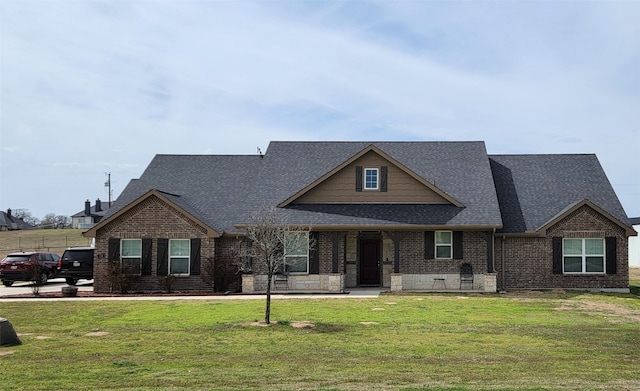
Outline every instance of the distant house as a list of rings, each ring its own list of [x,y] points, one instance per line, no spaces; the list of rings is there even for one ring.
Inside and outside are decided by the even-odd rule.
[[[94,288],[97,293],[110,290],[107,275],[110,262],[120,261],[139,274],[139,290],[161,290],[162,276],[177,275],[176,290],[199,290],[205,287],[201,279],[202,260],[231,257],[235,243],[243,240],[244,228],[251,223],[251,214],[268,206],[277,208],[291,225],[310,229],[308,236],[292,236],[291,240],[316,244],[307,251],[293,253],[285,262],[286,283],[282,289],[312,292],[340,292],[356,287],[378,286],[394,291],[465,290],[495,292],[500,290],[561,288],[628,291],[628,237],[637,235],[595,155],[487,155],[484,142],[272,142],[264,155],[156,155],[139,179],[131,180],[105,217],[83,235],[95,238]],[[263,292],[266,288],[266,275],[258,266],[242,278],[242,292]]]
[[[109,203],[102,203],[100,199],[97,199],[94,205],[91,205],[89,200],[85,200],[85,208],[81,211],[71,216],[72,220],[72,228],[81,229],[88,229],[92,227],[102,219],[107,212],[109,208]]]
[[[629,237],[629,262],[630,266],[640,267],[640,237]],[[636,217],[630,219],[632,225],[636,232],[640,233],[640,217]]]
[[[0,231],[17,230],[21,230],[34,229],[34,226],[26,222],[21,218],[16,217],[12,215],[12,210],[8,208],[6,212],[0,210]]]

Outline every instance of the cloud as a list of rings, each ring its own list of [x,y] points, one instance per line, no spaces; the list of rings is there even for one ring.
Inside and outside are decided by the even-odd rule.
[[[155,153],[254,153],[257,145],[264,151],[271,140],[486,140],[489,153],[597,153],[613,183],[627,183],[623,203],[629,214],[640,215],[640,170],[631,160],[640,143],[640,25],[640,2],[559,2],[555,3],[455,2],[199,2],[91,1],[29,2],[8,0],[0,3],[0,36],[3,52],[0,68],[2,175],[1,208],[21,201],[4,190],[6,182],[25,184],[35,180],[85,184],[75,200],[59,199],[60,213],[75,213],[76,205],[102,191],[104,171],[112,171],[120,189],[132,178],[138,177]],[[39,209],[39,199],[26,200],[35,216],[52,211]],[[33,151],[29,164],[17,163],[20,150]]]

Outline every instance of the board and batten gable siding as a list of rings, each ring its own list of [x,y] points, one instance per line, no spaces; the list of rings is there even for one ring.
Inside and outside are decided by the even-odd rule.
[[[109,254],[109,243],[122,239],[142,239],[144,244],[143,265],[143,271],[136,290],[145,291],[162,291],[161,278],[167,273],[163,269],[163,256],[158,255],[163,243],[171,239],[189,239],[191,243],[191,275],[187,277],[177,277],[174,289],[179,291],[198,290],[210,290],[211,288],[203,282],[200,273],[201,261],[207,257],[214,257],[215,239],[206,237],[206,229],[200,226],[186,215],[160,199],[156,197],[149,197],[121,215],[96,232],[96,245],[94,265],[94,292],[107,293],[112,289],[109,284],[107,276],[107,263],[114,255]]]
[[[627,251],[628,241],[624,230],[619,226],[588,206],[583,206],[563,218],[548,229],[546,237],[524,236],[507,236],[503,239],[498,235],[495,240],[495,265],[498,272],[497,282],[499,289],[505,290],[522,289],[552,289],[556,288],[575,289],[628,289],[628,260]],[[563,250],[557,248],[564,238],[603,238],[609,247],[615,242],[615,274],[610,270],[604,274],[558,274],[558,265],[554,268],[554,240],[556,244],[556,252]],[[501,260],[504,255],[504,287]],[[612,248],[607,248],[606,252],[611,257]]]
[[[423,204],[427,203],[442,204],[448,204],[448,201],[398,167],[374,152],[370,151],[325,180],[298,198],[294,203],[299,204],[340,203],[414,203]],[[367,168],[379,168],[386,167],[386,191],[376,190],[368,190],[356,191],[356,167]]]

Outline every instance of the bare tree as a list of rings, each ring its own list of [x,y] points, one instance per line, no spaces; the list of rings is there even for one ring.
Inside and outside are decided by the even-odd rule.
[[[288,225],[284,217],[276,207],[270,207],[252,214],[250,223],[246,228],[247,239],[252,244],[246,247],[247,256],[253,260],[251,267],[262,272],[266,272],[267,280],[265,315],[265,323],[270,325],[271,303],[271,287],[274,274],[287,271],[285,267],[286,251],[300,253],[299,249],[294,249],[295,246],[305,246],[305,251],[314,244],[309,242],[309,229],[295,227]],[[301,238],[307,240],[291,240],[292,237],[300,239]]]
[[[38,219],[31,214],[27,209],[16,209],[12,212],[14,216],[21,219],[26,222],[34,226],[39,224],[39,219]]]

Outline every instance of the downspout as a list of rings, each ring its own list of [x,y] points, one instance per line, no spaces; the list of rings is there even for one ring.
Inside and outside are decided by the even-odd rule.
[[[506,291],[505,278],[505,237],[506,236],[502,235],[501,240],[501,279],[502,291]]]

